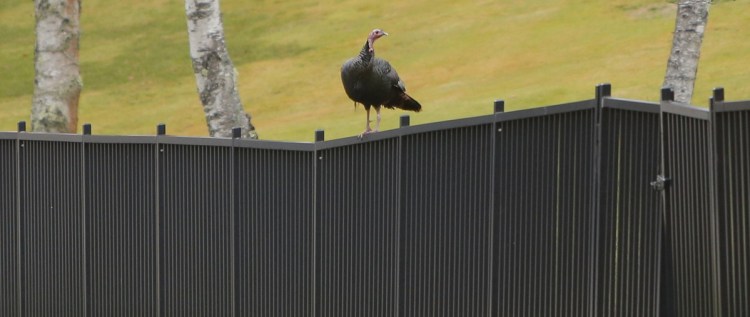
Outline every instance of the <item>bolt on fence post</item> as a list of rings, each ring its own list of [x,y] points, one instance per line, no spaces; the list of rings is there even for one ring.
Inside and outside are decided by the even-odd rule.
[[[494,101],[494,113],[503,112],[504,112],[504,100],[500,99],[498,99]]]
[[[25,132],[26,130],[26,122],[24,121],[19,121],[17,127],[18,132]]]
[[[320,129],[319,129],[315,131],[315,142],[321,142],[325,140],[324,134],[324,130]]]
[[[401,116],[400,117],[400,127],[406,127],[410,126],[410,116],[408,115],[403,115]]]
[[[166,133],[166,125],[162,123],[161,123],[157,125],[157,135],[165,135]]]
[[[83,125],[83,135],[91,135],[92,133],[92,125],[89,123],[87,123]]]

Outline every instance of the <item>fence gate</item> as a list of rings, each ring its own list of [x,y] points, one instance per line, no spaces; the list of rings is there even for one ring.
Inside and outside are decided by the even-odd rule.
[[[750,169],[747,162],[750,157],[750,102],[725,103],[723,90],[719,88],[714,91],[710,109],[700,108],[674,102],[672,90],[662,90],[661,115],[662,161],[661,174],[653,184],[655,188],[663,190],[664,214],[664,242],[661,303],[661,316],[748,316],[750,312],[748,301],[748,243],[750,239],[750,205],[748,195],[750,188]]]

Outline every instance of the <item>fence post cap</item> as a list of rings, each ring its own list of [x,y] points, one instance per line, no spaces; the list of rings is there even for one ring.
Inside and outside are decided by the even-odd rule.
[[[662,87],[661,90],[661,101],[674,101],[674,92],[672,88],[670,87]]]
[[[400,116],[400,122],[399,120],[400,126],[401,127],[406,127],[410,126],[410,116],[406,114]]]
[[[725,100],[724,88],[722,87],[717,87],[713,89],[713,94],[712,92],[713,98],[713,100],[717,102],[721,102]]]
[[[26,132],[26,121],[19,121],[17,125],[17,128],[18,132]]]
[[[82,130],[83,130],[82,133],[84,135],[91,135],[92,133],[92,125],[89,123],[85,123],[84,125],[83,123]]]
[[[314,135],[315,137],[315,142],[321,142],[325,140],[325,134],[323,129],[319,129],[317,130],[316,130]]]
[[[601,83],[596,86],[597,91],[597,97],[599,98],[610,97],[611,93],[612,87],[610,83]]]
[[[157,125],[157,135],[165,135],[166,133],[166,125],[163,123],[161,123]]]
[[[503,99],[496,99],[493,104],[494,108],[494,113],[503,112],[504,112],[504,108],[505,102]]]

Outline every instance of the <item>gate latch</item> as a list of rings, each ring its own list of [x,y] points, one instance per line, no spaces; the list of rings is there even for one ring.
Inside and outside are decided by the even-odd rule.
[[[657,175],[657,179],[649,184],[653,187],[653,189],[657,191],[661,191],[670,186],[672,179],[668,178],[663,175]]]

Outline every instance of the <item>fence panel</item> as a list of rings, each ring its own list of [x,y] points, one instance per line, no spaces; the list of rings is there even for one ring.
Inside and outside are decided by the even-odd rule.
[[[21,255],[22,311],[24,316],[82,316],[86,315],[85,296],[84,223],[81,198],[82,178],[82,150],[79,136],[50,136],[56,140],[34,140],[22,139],[20,144],[21,214]],[[33,135],[23,135],[24,138],[37,138]]]
[[[17,156],[15,134],[12,134],[13,138],[2,138],[6,135],[0,134],[0,316],[18,316],[18,228],[19,222],[17,208]]]
[[[748,261],[750,235],[750,102],[724,102],[722,97],[710,111],[663,100],[659,116],[657,105],[605,97],[599,110],[595,100],[393,130],[367,136],[365,140],[347,139],[311,144],[296,144],[223,139],[158,137],[109,137],[0,132],[0,315],[333,316],[653,316],[661,313],[682,316],[750,315]],[[661,194],[648,186],[658,172],[659,154],[663,153],[663,174],[672,180]],[[657,143],[661,119],[662,144]]]
[[[229,316],[233,314],[234,295],[233,291],[234,273],[234,223],[232,205],[232,187],[233,171],[231,146],[218,146],[226,140],[216,140],[210,143],[217,146],[172,144],[159,144],[158,168],[159,198],[159,244],[162,312],[166,316]]]
[[[492,181],[493,123],[480,125],[413,134],[402,137],[401,153],[402,167],[402,246],[401,259],[402,301],[401,316],[487,316],[491,307],[492,238]]]
[[[86,233],[87,301],[89,316],[158,316],[158,278],[156,212],[155,144],[114,143],[85,143],[85,164],[84,168]]]
[[[719,309],[716,270],[716,263],[715,214],[712,163],[711,132],[708,111],[667,101],[662,103],[665,175],[672,179],[672,185],[666,189],[666,213],[668,243],[671,247],[673,291],[675,316],[719,316]]]
[[[318,154],[320,174],[319,247],[319,298],[320,304],[318,316],[398,316],[399,254],[400,151],[398,137],[382,140],[360,143],[320,150]]]
[[[315,284],[315,220],[314,199],[315,178],[314,167],[314,151],[293,151],[247,148],[237,147],[235,156],[237,161],[236,176],[237,180],[236,253],[236,303],[238,316],[314,316]]]
[[[599,259],[597,289],[597,311],[595,316],[659,316],[659,282],[661,230],[661,209],[659,193],[649,185],[659,172],[660,151],[659,144],[659,105],[607,98],[602,109],[601,165],[600,180]]]
[[[589,316],[591,256],[591,225],[593,182],[593,143],[595,128],[595,104],[592,100],[574,104],[564,105],[565,109],[579,110],[503,122],[498,122],[496,144],[496,170],[495,207],[498,215],[497,228],[497,283],[496,316]]]
[[[724,316],[750,316],[750,271],[750,109],[750,101],[718,103],[715,106],[715,127],[718,164],[718,204],[722,299],[721,305]]]

